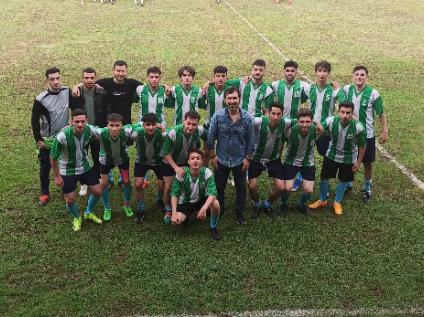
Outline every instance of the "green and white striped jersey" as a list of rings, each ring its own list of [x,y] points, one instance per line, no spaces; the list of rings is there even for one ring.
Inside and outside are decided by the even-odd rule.
[[[208,125],[213,115],[218,111],[226,107],[224,97],[224,91],[230,87],[234,87],[239,89],[240,85],[240,78],[235,79],[227,80],[224,85],[222,91],[218,91],[215,84],[210,85],[206,95],[202,95],[202,101],[199,105],[200,107],[204,104],[206,105],[207,115],[205,119],[205,124]]]
[[[213,175],[210,169],[205,167],[201,167],[199,175],[195,177],[191,175],[189,167],[184,167],[185,172],[183,177],[176,175],[173,181],[171,191],[171,197],[179,197],[179,204],[190,203],[195,203],[202,200],[208,196],[217,196],[217,191]]]
[[[314,116],[314,122],[322,122],[328,117],[333,115],[335,107],[336,102],[342,102],[346,100],[343,90],[339,88],[334,89],[332,83],[328,83],[325,87],[321,89],[317,84],[308,85],[304,87],[305,94],[307,95],[310,108]]]
[[[187,164],[188,158],[188,153],[190,149],[197,148],[197,144],[200,139],[206,140],[207,135],[205,130],[203,126],[198,126],[195,132],[189,136],[184,133],[184,125],[180,124],[171,128],[167,132],[163,146],[163,156],[170,154],[175,162],[175,163],[180,165]],[[164,159],[164,163],[167,164],[167,163]]]
[[[163,159],[162,154],[162,147],[166,133],[162,133],[161,129],[159,128],[156,129],[152,138],[150,139],[148,138],[147,133],[145,129],[139,125],[133,125],[133,130],[131,135],[131,139],[135,140],[137,152],[135,162],[140,164],[147,165],[160,165]]]
[[[129,161],[128,152],[127,139],[131,136],[132,130],[132,126],[133,125],[129,124],[122,127],[120,132],[117,138],[115,139],[112,138],[107,127],[99,129],[97,129],[99,135],[100,145],[99,161],[101,164],[110,166],[115,165],[120,165]]]
[[[269,123],[271,119],[267,116],[263,116],[254,118],[255,145],[255,149],[252,158],[254,161],[264,163],[275,160],[281,158],[281,154],[284,144],[284,136],[285,130],[289,128],[292,123],[292,119],[282,118],[277,126],[274,129]]]
[[[285,137],[287,142],[287,146],[285,154],[284,163],[289,165],[301,167],[305,167],[314,166],[314,150],[315,142],[317,138],[317,134],[316,125],[314,124],[311,125],[307,134],[304,138],[300,132],[299,124],[295,123],[291,127],[285,131]]]
[[[355,85],[346,85],[343,89],[348,101],[351,101],[354,105],[354,115],[366,128],[366,137],[371,138],[375,136],[374,125],[374,116],[375,114],[379,116],[384,113],[384,109],[382,99],[378,91],[367,85],[359,92],[356,91]]]
[[[262,109],[264,108],[268,109],[272,103],[274,98],[272,90],[268,84],[264,82],[258,86],[254,85],[252,81],[250,80],[245,84],[241,78],[240,80],[241,105],[241,108],[246,111],[254,117],[258,117],[262,116]]]
[[[303,81],[295,80],[292,85],[288,86],[285,80],[279,80],[272,82],[271,86],[275,97],[275,101],[279,103],[284,106],[283,116],[292,118],[293,119],[297,118],[297,112],[301,104],[307,101],[307,96],[304,90],[309,84]]]
[[[199,111],[199,102],[201,99],[200,89],[196,86],[192,86],[191,90],[187,92],[182,88],[181,84],[179,84],[171,87],[171,96],[169,102],[167,102],[167,107],[174,108],[175,112],[173,121],[173,125],[182,124],[184,116],[188,111],[192,110]]]
[[[60,174],[66,176],[79,175],[84,173],[91,169],[92,166],[88,159],[86,149],[92,136],[96,137],[96,127],[87,124],[80,137],[75,135],[73,126],[68,126],[58,133],[51,149],[50,155],[53,160],[57,160]]]
[[[148,85],[144,84],[137,87],[137,94],[139,97],[139,110],[138,121],[140,122],[145,114],[150,113],[156,113],[158,123],[165,124],[164,107],[166,99],[165,90],[163,86],[159,86],[157,90],[153,93]]]
[[[323,127],[325,131],[329,132],[331,139],[326,155],[326,157],[336,162],[347,164],[353,164],[357,161],[358,151],[358,146],[366,146],[366,136],[365,129],[362,123],[355,119],[352,119],[345,127],[341,123],[340,117],[338,115],[329,117],[323,122]]]

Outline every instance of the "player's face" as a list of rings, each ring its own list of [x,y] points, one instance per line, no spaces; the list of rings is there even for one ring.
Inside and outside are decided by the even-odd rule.
[[[289,66],[284,69],[284,74],[285,80],[289,83],[293,82],[295,79],[297,73],[297,69],[295,67]]]
[[[353,116],[352,109],[349,107],[340,107],[338,113],[342,124],[345,125],[351,121]]]
[[[253,65],[251,73],[252,77],[257,80],[262,80],[265,74],[265,67],[260,66],[256,65]]]
[[[316,78],[319,82],[323,83],[327,82],[328,78],[329,78],[329,74],[330,74],[327,69],[320,67],[316,70],[315,75],[316,73]]]
[[[59,91],[61,87],[61,77],[59,73],[55,73],[51,74],[48,74],[47,83],[49,87],[49,90],[54,91]]]
[[[160,74],[156,73],[149,73],[147,79],[148,83],[150,87],[155,89],[159,86],[161,77]]]
[[[88,88],[86,89],[91,89],[93,88],[96,81],[96,74],[94,73],[88,73],[84,72],[82,76],[82,80],[84,87]]]
[[[110,134],[113,138],[117,138],[119,135],[120,131],[122,127],[122,122],[120,121],[108,121],[107,126],[108,129]]]
[[[191,85],[193,81],[193,77],[189,72],[185,70],[181,76],[180,79],[182,84],[186,86],[190,86]]]
[[[125,65],[119,66],[118,65],[114,67],[113,71],[113,75],[116,81],[119,82],[123,82],[127,76],[128,74],[127,68]]]
[[[220,87],[224,86],[225,83],[227,79],[227,74],[225,73],[215,73],[214,76],[214,83],[215,85]]]
[[[158,126],[158,124],[157,123],[147,122],[143,122],[143,126],[148,135],[153,135],[155,131],[155,130]]]
[[[228,94],[227,94],[225,98],[225,103],[229,109],[229,110],[233,112],[237,111],[240,103],[240,99],[236,91],[233,92]]]
[[[201,155],[197,153],[193,152],[194,153],[191,153],[188,159],[188,164],[192,169],[196,170],[202,167],[203,165],[203,160]]]
[[[298,125],[300,129],[300,131],[305,133],[309,131],[310,126],[312,125],[312,119],[308,116],[304,116],[306,117],[300,117],[298,120]]]
[[[367,82],[368,76],[365,71],[365,70],[360,69],[362,70],[358,70],[353,73],[353,81],[356,85],[361,86],[365,84]]]
[[[269,112],[270,121],[271,125],[272,125],[279,122],[281,120],[282,116],[282,112],[280,108],[276,107],[272,107]]]
[[[78,135],[82,134],[83,131],[87,123],[87,119],[86,115],[80,115],[72,117],[72,122],[71,122],[74,128],[74,133]]]
[[[184,132],[187,134],[192,134],[197,129],[198,125],[198,121],[199,120],[188,117],[188,118],[184,120]]]

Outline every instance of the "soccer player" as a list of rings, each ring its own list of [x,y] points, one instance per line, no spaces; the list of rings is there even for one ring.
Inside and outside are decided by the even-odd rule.
[[[95,131],[94,127],[87,125],[87,117],[84,109],[76,109],[72,111],[72,125],[65,128],[57,134],[50,154],[52,167],[55,178],[55,184],[61,188],[68,212],[73,216],[73,230],[78,232],[81,228],[82,220],[78,205],[75,201],[76,194],[75,191],[77,182],[88,185],[91,195],[89,196],[87,208],[84,214],[84,219],[88,219],[98,224],[103,222],[92,212],[99,199],[102,191],[98,178],[87,157],[86,149],[91,137],[95,136]]]
[[[78,103],[74,108],[83,108],[87,114],[88,124],[99,127],[105,127],[107,122],[106,121],[107,115],[111,113],[110,102],[108,94],[105,90],[100,87],[95,85],[96,79],[96,73],[95,69],[89,67],[82,70],[82,86],[78,87],[79,93],[79,97],[76,99]],[[89,144],[94,170],[100,179],[99,160],[100,144],[98,140],[93,138]],[[80,196],[86,195],[87,191],[87,185],[81,185]]]
[[[207,144],[212,165],[216,171],[215,175],[218,194],[218,199],[223,215],[225,210],[225,188],[231,171],[234,177],[236,193],[236,206],[235,210],[236,218],[236,222],[241,225],[246,225],[244,213],[246,208],[245,204],[246,198],[246,175],[254,149],[254,142],[253,119],[246,110],[241,109],[240,104],[240,93],[235,87],[230,87],[224,93],[225,103],[227,107],[215,113],[212,118],[208,135]],[[216,155],[215,152],[215,142],[216,144]]]
[[[68,115],[70,103],[72,104],[72,97],[68,88],[61,85],[61,74],[58,68],[54,67],[46,70],[45,75],[46,77],[47,89],[38,95],[33,102],[31,122],[33,135],[35,140],[38,152],[38,159],[40,163],[39,170],[39,176],[41,188],[41,194],[39,198],[39,203],[42,207],[49,202],[49,193],[50,195],[49,185],[50,181],[49,176],[51,167],[50,160],[50,147],[54,138],[60,130],[64,128],[68,123]]]
[[[253,219],[258,217],[262,209],[272,218],[276,216],[271,207],[273,202],[280,197],[285,188],[283,166],[281,160],[281,154],[284,142],[284,132],[291,124],[291,119],[282,119],[283,106],[277,103],[274,103],[270,106],[268,114],[261,117],[254,118],[255,146],[255,150],[252,156],[248,171],[248,183],[250,196],[255,204],[251,217]],[[274,184],[272,189],[267,199],[263,201],[260,200],[258,189],[258,178],[264,170],[267,170],[269,176],[273,178]]]
[[[296,174],[300,173],[302,179],[303,191],[297,205],[298,210],[305,215],[308,215],[308,208],[306,204],[310,198],[313,189],[315,177],[314,150],[315,143],[318,136],[318,131],[317,127],[313,122],[313,115],[311,110],[307,108],[299,108],[297,118],[297,122],[292,124],[291,127],[285,130],[285,137],[287,144],[284,161],[284,170],[285,190],[282,197],[281,212],[286,212],[288,209],[288,201],[289,195],[294,183]],[[320,123],[317,124],[321,127]]]
[[[100,170],[101,182],[103,190],[102,196],[104,207],[103,221],[110,221],[112,214],[109,197],[109,180],[108,173],[116,166],[118,166],[122,180],[122,188],[124,199],[123,209],[127,217],[133,217],[133,212],[130,206],[130,202],[132,189],[129,176],[128,138],[129,139],[132,133],[132,126],[130,125],[123,126],[123,117],[119,114],[113,113],[107,116],[107,126],[99,130],[98,131],[100,142],[100,156],[99,160],[100,164]]]
[[[375,141],[374,118],[375,113],[379,118],[381,126],[381,133],[379,139],[379,144],[384,144],[388,139],[388,128],[386,116],[384,110],[382,99],[378,91],[368,85],[367,86],[368,76],[368,69],[363,65],[354,66],[353,73],[353,84],[344,86],[343,90],[346,95],[348,100],[354,104],[354,109],[353,114],[366,127],[366,150],[363,161],[364,169],[364,178],[365,178],[362,191],[363,193],[363,202],[368,203],[371,198],[372,174],[372,165],[375,160]],[[350,189],[352,185],[350,184]]]
[[[178,71],[178,75],[180,79],[181,83],[171,87],[170,91],[168,95],[169,99],[166,104],[166,108],[167,107],[175,109],[175,112],[173,122],[173,126],[177,125],[182,124],[185,114],[189,111],[198,111],[199,107],[199,100],[201,100],[201,95],[199,87],[193,85],[193,80],[195,76],[195,69],[190,66],[182,66]]]
[[[327,198],[329,184],[327,179],[338,177],[339,182],[336,188],[336,196],[333,205],[336,216],[342,215],[343,209],[341,202],[343,198],[347,183],[354,181],[354,173],[359,170],[362,161],[364,157],[366,142],[366,136],[365,127],[358,120],[353,118],[354,104],[348,101],[343,101],[339,106],[338,115],[329,117],[323,122],[323,129],[330,133],[331,141],[326,156],[325,156],[321,172],[320,191],[320,199],[309,205],[309,209],[317,209],[328,205]]]
[[[191,149],[199,147],[198,146],[200,139],[206,140],[206,132],[203,126],[199,126],[200,115],[195,110],[190,110],[184,114],[184,122],[169,129],[166,135],[163,146],[163,156],[162,173],[164,180],[164,195],[163,199],[165,206],[165,212],[164,221],[166,224],[170,222],[172,214],[171,211],[170,198],[169,194],[171,189],[172,182],[175,175],[182,177],[185,173],[183,167],[187,165],[188,153]]]
[[[162,203],[164,184],[161,164],[163,159],[161,151],[162,151],[163,140],[166,133],[162,131],[157,121],[157,114],[153,113],[148,113],[142,116],[142,126],[138,125],[134,126],[131,137],[135,142],[137,150],[135,165],[134,170],[137,205],[137,210],[135,220],[137,223],[141,223],[144,219],[145,212],[144,197],[144,189],[145,175],[148,170],[152,170],[155,174],[157,178],[158,190],[158,203]]]
[[[176,225],[182,225],[193,213],[197,212],[197,218],[200,220],[205,220],[207,215],[207,211],[210,210],[210,231],[213,239],[220,241],[221,237],[217,227],[219,221],[220,207],[218,200],[216,198],[217,192],[212,171],[208,168],[203,166],[203,152],[197,149],[190,149],[188,156],[188,166],[184,167],[184,171],[183,175],[176,175],[173,181],[171,193],[172,215],[172,223]]]

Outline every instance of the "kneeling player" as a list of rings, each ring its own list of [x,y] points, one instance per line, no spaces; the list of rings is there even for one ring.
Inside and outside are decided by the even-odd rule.
[[[55,176],[55,184],[61,188],[68,212],[73,216],[73,230],[78,232],[81,228],[82,220],[78,206],[75,200],[76,195],[75,191],[78,181],[82,184],[87,184],[91,194],[88,200],[88,205],[84,215],[84,219],[89,219],[98,224],[103,222],[92,212],[100,197],[102,191],[98,179],[97,173],[95,172],[87,158],[86,148],[89,143],[92,136],[96,136],[94,127],[87,125],[87,117],[85,111],[81,109],[77,109],[72,112],[72,125],[65,128],[57,135],[50,153],[52,169]]]
[[[184,176],[177,174],[172,183],[171,197],[172,215],[171,220],[173,224],[178,225],[183,224],[193,213],[197,212],[197,218],[200,220],[205,220],[208,209],[210,209],[210,229],[212,237],[216,240],[220,240],[220,234],[217,228],[220,212],[220,206],[218,200],[216,199],[217,193],[213,175],[210,169],[203,166],[203,152],[196,149],[189,150],[188,161],[188,167],[184,167]]]
[[[138,223],[142,222],[144,218],[144,189],[145,175],[148,170],[152,170],[155,174],[157,178],[158,190],[158,195],[157,200],[158,204],[162,203],[164,184],[161,165],[163,158],[161,153],[164,136],[165,134],[159,126],[157,121],[157,117],[155,113],[147,113],[142,118],[142,127],[134,125],[131,137],[136,143],[137,152],[134,171],[136,191],[137,209],[135,221]]]

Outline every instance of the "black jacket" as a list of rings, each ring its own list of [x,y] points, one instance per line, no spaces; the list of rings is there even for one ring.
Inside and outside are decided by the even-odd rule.
[[[95,86],[94,91],[94,102],[95,116],[96,120],[95,121],[95,125],[99,127],[105,127],[107,124],[107,117],[111,112],[111,108],[109,96],[107,92],[103,89]],[[76,101],[75,106],[71,107],[72,110],[78,108],[84,109],[85,100],[84,95],[84,90],[79,86],[80,96]]]

